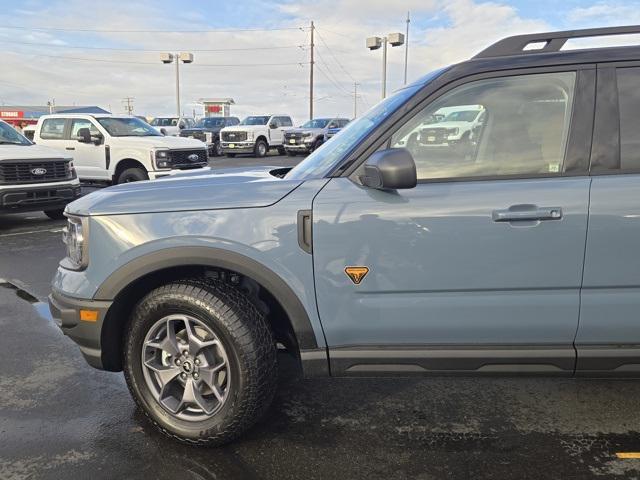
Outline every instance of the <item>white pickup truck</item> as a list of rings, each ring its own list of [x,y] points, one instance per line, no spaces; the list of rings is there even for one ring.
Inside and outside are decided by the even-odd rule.
[[[34,135],[34,141],[38,144],[54,148],[73,158],[78,176],[82,181],[103,182],[115,184],[157,178],[174,174],[182,171],[202,168],[208,165],[206,145],[199,140],[162,135],[148,124],[135,117],[126,116],[75,114],[54,114],[42,116],[39,120]]]
[[[62,219],[65,205],[80,196],[80,185],[70,156],[46,147],[34,144],[8,124],[0,120],[0,213],[15,213],[27,211],[42,211],[52,219]]]
[[[247,117],[237,125],[223,128],[220,132],[221,149],[224,154],[229,157],[233,157],[237,154],[247,153],[252,154],[256,157],[263,157],[267,155],[270,149],[277,148],[281,155],[285,153],[284,144],[284,131],[293,126],[292,118],[287,115],[275,115],[271,115],[251,116]]]

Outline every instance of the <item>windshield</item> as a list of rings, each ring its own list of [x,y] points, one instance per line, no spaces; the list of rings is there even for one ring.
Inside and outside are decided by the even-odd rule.
[[[399,91],[379,103],[361,117],[351,122],[336,136],[316,150],[287,174],[285,178],[300,180],[322,177],[326,174],[347,155],[377,127],[419,90],[424,84],[414,84]]]
[[[447,115],[443,120],[443,122],[470,122],[474,121],[479,112],[480,111],[456,111],[458,112],[453,112]]]
[[[116,137],[135,136],[139,137],[148,136],[163,136],[148,124],[135,117],[127,118],[113,118],[107,117],[105,118],[97,118],[98,122],[105,128],[110,135]]]
[[[196,124],[196,127],[201,128],[221,127],[225,125],[225,121],[224,118],[214,118],[208,117],[210,118],[203,118],[199,120]]]
[[[244,119],[240,124],[241,125],[265,125],[269,122],[270,116],[249,116]]]
[[[303,123],[302,128],[316,128],[320,129],[325,128],[328,123],[329,123],[330,119],[315,119],[307,121],[304,125]]]
[[[152,126],[166,127],[171,126],[177,126],[178,122],[178,118],[154,118],[151,123]]]
[[[31,145],[32,143],[26,138],[15,130],[12,126],[7,123],[0,121],[0,145]]]

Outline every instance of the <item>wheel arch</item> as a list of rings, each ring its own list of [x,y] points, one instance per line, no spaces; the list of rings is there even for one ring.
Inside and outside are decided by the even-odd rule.
[[[148,173],[148,169],[141,161],[130,157],[126,157],[128,158],[123,158],[117,161],[115,164],[114,172],[112,176],[112,181],[115,183],[121,173],[125,170],[129,168],[140,168]]]
[[[282,278],[267,267],[246,256],[218,248],[193,246],[189,247],[172,247],[156,251],[133,260],[112,273],[102,284],[94,296],[94,300],[113,300],[113,304],[109,310],[103,323],[100,338],[103,368],[112,371],[122,370],[122,335],[132,309],[140,298],[159,285],[190,276],[201,275],[214,271],[222,271],[243,276],[255,282],[264,291],[260,298],[269,308],[268,319],[278,338],[300,361],[305,355],[314,365],[303,365],[306,374],[318,375],[317,370],[322,368],[322,353],[326,350],[319,348],[311,322],[302,302]],[[310,366],[312,373],[307,372]]]

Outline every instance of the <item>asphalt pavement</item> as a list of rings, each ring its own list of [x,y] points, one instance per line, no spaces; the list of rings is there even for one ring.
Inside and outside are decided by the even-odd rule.
[[[616,454],[640,452],[640,380],[587,380],[532,378],[476,378],[296,379],[287,355],[280,356],[281,379],[277,396],[265,419],[235,443],[221,448],[186,447],[157,433],[136,408],[121,374],[97,371],[85,364],[76,346],[58,331],[44,303],[55,268],[64,251],[60,231],[64,222],[48,220],[43,214],[0,215],[0,479],[148,479],[152,478],[207,479],[531,479],[640,478],[640,459],[619,459]],[[212,160],[213,167],[255,164],[286,165],[301,159],[270,157],[268,161],[243,158]]]

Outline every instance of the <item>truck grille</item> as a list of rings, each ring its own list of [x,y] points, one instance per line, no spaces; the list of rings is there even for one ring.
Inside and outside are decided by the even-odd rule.
[[[301,133],[291,132],[285,132],[284,134],[284,138],[285,144],[297,144],[301,143],[302,138],[302,134]],[[292,143],[291,140],[295,140]]]
[[[435,128],[423,128],[420,132],[420,142],[425,145],[432,144],[442,144],[447,142],[448,133],[446,128],[441,128],[437,127]]]
[[[192,150],[172,150],[170,153],[173,168],[180,169],[198,168],[207,164],[207,153],[205,149],[194,149]]]
[[[246,141],[247,139],[247,132],[233,131],[229,132],[222,132],[221,135],[222,141],[227,142],[237,142]]]
[[[0,162],[0,184],[17,184],[38,183],[62,181],[73,178],[69,166],[69,160],[53,160],[47,161],[42,160],[38,161],[6,161]]]
[[[203,132],[181,132],[180,136],[183,137],[190,137],[199,140],[203,142],[206,142],[206,134]]]

